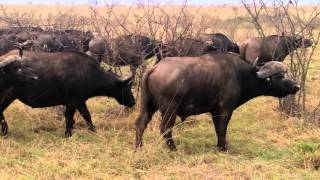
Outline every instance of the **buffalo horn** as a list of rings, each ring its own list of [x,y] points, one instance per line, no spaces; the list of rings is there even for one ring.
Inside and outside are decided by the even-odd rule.
[[[12,55],[7,57],[2,61],[0,63],[0,68],[2,68],[11,63],[15,61],[17,61],[21,59],[22,58],[16,55]]]
[[[269,61],[261,67],[257,73],[257,76],[260,78],[266,78],[278,73],[286,73],[288,71],[288,67],[283,63],[276,61]]]

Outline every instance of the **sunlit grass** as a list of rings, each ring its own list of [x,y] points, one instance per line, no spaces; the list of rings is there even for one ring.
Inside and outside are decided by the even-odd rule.
[[[216,137],[210,116],[205,114],[189,117],[187,121],[181,124],[179,118],[173,132],[174,139],[177,145],[177,152],[170,152],[160,135],[159,127],[160,117],[159,113],[155,114],[144,135],[144,146],[136,152],[134,148],[135,137],[134,122],[138,115],[139,109],[139,99],[137,106],[129,112],[110,98],[99,97],[88,100],[88,107],[97,128],[97,133],[90,132],[81,116],[77,113],[75,117],[75,129],[71,138],[64,138],[65,123],[61,109],[53,108],[32,109],[17,101],[10,105],[5,112],[5,117],[9,125],[9,137],[0,139],[0,179],[109,179],[113,178],[122,179],[320,179],[320,128],[303,124],[301,119],[295,118],[288,118],[277,111],[277,99],[270,97],[260,97],[249,102],[235,111],[229,125],[228,134],[229,152],[218,152],[216,146]],[[318,102],[320,95],[320,53],[318,49],[311,66],[308,82],[309,103]],[[44,13],[56,13],[57,9],[63,12],[73,9],[73,13],[80,13],[84,16],[90,16],[87,12],[88,7],[73,8],[69,7],[49,7]],[[229,18],[233,12],[231,7],[219,8],[212,7],[203,12],[211,15],[224,14],[223,19]],[[241,41],[252,34],[252,30],[243,28],[238,31],[237,40]],[[43,6],[34,6],[23,9],[19,5],[15,8],[35,11],[44,9]],[[118,7],[119,12],[125,13],[128,7]]]

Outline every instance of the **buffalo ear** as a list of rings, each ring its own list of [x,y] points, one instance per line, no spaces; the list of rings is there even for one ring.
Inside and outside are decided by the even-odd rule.
[[[127,86],[132,86],[133,82],[133,80],[131,79],[125,79],[127,80],[122,80],[122,84],[126,85]]]
[[[132,73],[129,77],[123,80],[122,81],[123,84],[128,86],[132,86],[133,82],[133,75]]]

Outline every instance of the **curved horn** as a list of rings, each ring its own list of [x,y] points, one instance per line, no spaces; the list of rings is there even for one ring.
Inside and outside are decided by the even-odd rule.
[[[255,69],[257,65],[259,60],[259,55],[254,61],[252,65]]]
[[[18,61],[22,58],[19,56],[15,55],[11,55],[7,57],[2,61],[0,63],[0,68],[2,68],[11,63],[15,61]]]
[[[261,67],[257,73],[257,76],[260,78],[266,78],[278,73],[286,73],[288,71],[288,67],[283,63],[276,61],[269,61]]]
[[[19,49],[19,56],[22,57],[23,55],[23,45],[19,43],[17,43],[13,45],[15,48]]]
[[[35,40],[28,40],[24,42],[20,45],[24,48],[28,46],[33,46],[35,44]]]

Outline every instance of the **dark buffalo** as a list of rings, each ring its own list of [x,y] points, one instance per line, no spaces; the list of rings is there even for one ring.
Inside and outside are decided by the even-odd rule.
[[[163,57],[168,57],[185,56],[189,56],[193,57],[202,55],[212,51],[216,51],[217,49],[213,46],[212,46],[207,42],[202,40],[191,38],[180,38],[177,40],[173,41],[169,41],[163,45],[162,46],[161,50]]]
[[[42,34],[38,34],[37,39],[33,40],[28,40],[21,44],[26,49],[34,51],[53,52],[60,52],[64,51],[64,47],[63,45],[54,35],[45,33],[40,33]]]
[[[53,52],[74,51],[84,52],[88,51],[89,47],[89,43],[93,36],[92,32],[88,31],[87,32],[83,32],[78,30],[48,30],[41,32],[37,33],[35,37],[30,40],[26,41],[24,41],[24,47],[29,48],[36,51]]]
[[[145,36],[139,35],[125,35],[111,40],[107,44],[102,38],[92,40],[89,44],[89,54],[99,56],[99,54],[105,56],[105,62],[112,66],[122,66],[129,65],[132,73],[135,74],[137,68],[141,65],[148,59],[156,55],[158,59],[161,58],[158,47],[157,46],[157,42]],[[103,57],[98,57],[99,60]]]
[[[254,98],[260,96],[272,96],[281,98],[289,94],[294,94],[299,90],[299,86],[294,81],[283,78],[287,68],[283,63],[274,61],[267,63],[259,69],[240,59],[238,55],[231,53],[212,53],[198,57],[178,57],[166,58],[167,60],[162,61],[146,73],[143,78],[141,104],[140,114],[136,121],[136,147],[141,147],[143,133],[155,112],[159,109],[162,115],[161,133],[170,149],[174,150],[176,147],[172,138],[172,130],[177,115],[183,118],[190,116],[208,112],[212,115],[213,121],[218,139],[218,146],[220,150],[227,150],[226,137],[227,126],[234,110],[241,105]]]
[[[27,32],[29,31],[24,31],[20,32],[16,34],[15,33],[16,38],[15,41],[21,43],[22,43],[28,40],[32,40],[37,39],[38,35],[42,34],[40,33],[42,32],[33,31]]]
[[[72,52],[44,53],[46,52],[30,52],[24,51],[22,58],[22,62],[31,68],[38,75],[39,79],[33,83],[20,87],[10,87],[0,94],[0,116],[2,123],[2,131],[6,136],[7,130],[7,124],[4,119],[3,112],[15,99],[18,99],[25,104],[34,108],[43,107],[47,107],[59,105],[65,105],[66,130],[65,133],[66,136],[71,136],[74,122],[73,117],[76,110],[78,110],[89,126],[89,130],[96,130],[91,120],[91,117],[86,105],[86,99],[96,96],[106,96],[115,98],[120,104],[131,107],[135,105],[135,101],[131,91],[131,84],[132,78],[121,80],[114,74],[110,72],[105,72],[94,59],[84,53]],[[7,54],[7,56],[20,54],[15,49]]]
[[[14,38],[14,37],[9,38],[11,37],[9,36],[0,36],[0,56],[3,55],[12,50],[15,49],[15,45],[16,45]]]
[[[72,29],[69,29],[65,30],[58,30],[52,31],[53,34],[57,40],[57,41],[63,45],[63,51],[76,51],[85,52],[89,50],[89,44],[90,40],[94,38],[93,33],[90,31],[83,31]],[[50,31],[48,31],[48,34],[50,34]]]
[[[258,57],[259,62],[278,61],[283,62],[286,57],[289,54],[293,51],[299,48],[305,48],[309,47],[313,44],[311,40],[303,38],[302,36],[293,36],[275,35],[271,35],[266,37],[256,37],[247,39],[244,43],[241,44],[240,52],[241,58],[247,61],[252,64]]]
[[[23,46],[22,42],[23,43],[30,40],[37,39],[38,35],[43,31],[40,27],[9,27],[1,29],[0,30],[0,35],[1,33],[0,40],[0,55],[3,55],[10,51],[10,50],[15,49],[15,45]]]
[[[89,43],[89,51],[87,51],[87,54],[94,58],[99,63],[101,63],[104,57],[107,56],[107,52],[111,53],[111,50],[107,48],[107,42],[102,38],[93,38]],[[110,53],[109,55],[111,55]]]
[[[238,45],[227,37],[227,36],[221,33],[212,33],[210,34],[205,34],[200,38],[204,41],[205,41],[216,49],[217,51],[222,52],[229,52],[240,53],[240,49]]]
[[[239,53],[239,46],[235,43],[231,41],[228,37],[223,34],[219,33],[213,33],[211,34],[205,34],[203,35],[198,38],[180,38],[176,40],[172,41],[168,41],[167,43],[164,43],[161,49],[162,51],[161,55],[164,57],[169,57],[186,56],[193,57],[203,55],[207,53],[214,52],[232,52],[240,54]]]
[[[10,27],[6,27],[0,28],[0,36],[3,35],[14,34],[18,34],[24,32],[42,32],[43,30],[40,26],[36,26],[24,27],[17,26],[14,26]]]

